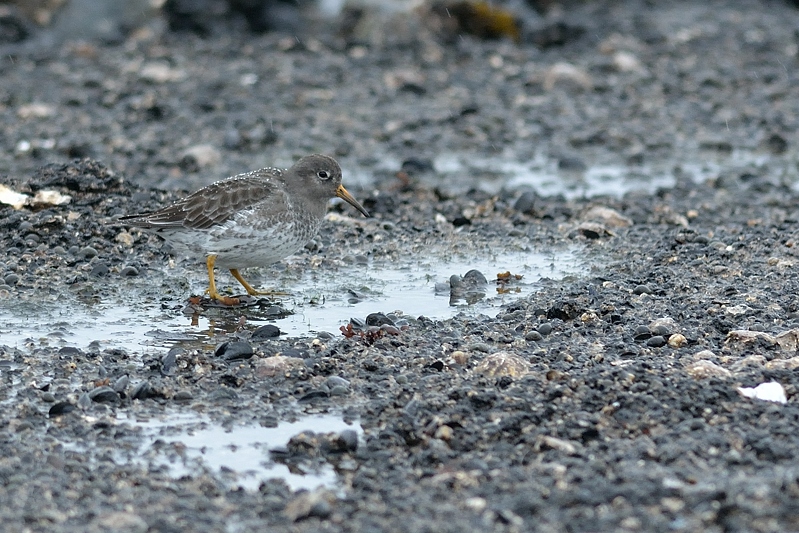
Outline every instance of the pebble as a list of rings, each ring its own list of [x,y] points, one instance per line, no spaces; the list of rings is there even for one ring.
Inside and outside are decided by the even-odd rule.
[[[515,210],[525,214],[533,214],[534,210],[535,204],[538,198],[537,194],[533,191],[526,191],[518,198],[514,204],[514,208]]]
[[[551,323],[547,322],[540,324],[537,329],[537,332],[544,336],[548,335],[553,331],[553,327]]]
[[[242,341],[226,341],[218,346],[215,351],[215,355],[223,358],[228,361],[241,360],[250,359],[254,354],[252,346],[248,342]]]
[[[66,401],[62,401],[55,404],[51,407],[48,413],[49,417],[53,418],[59,416],[69,413],[75,410],[76,408],[74,405]]]
[[[173,375],[177,365],[177,355],[178,355],[174,349],[171,349],[167,354],[162,357],[161,362],[161,366],[160,370],[162,375],[167,376]]]
[[[278,337],[281,333],[280,329],[276,326],[271,324],[267,324],[259,327],[254,330],[250,338],[252,340],[260,340],[265,339],[274,338]]]
[[[78,399],[78,406],[85,411],[87,409],[92,406],[92,399],[90,398],[88,393],[84,392]]]
[[[688,342],[685,336],[679,333],[671,335],[668,339],[668,345],[671,347],[676,349],[685,346]]]
[[[97,263],[92,269],[89,274],[92,277],[104,277],[108,275],[110,271],[108,266],[103,263]]]
[[[94,248],[90,246],[85,246],[87,247],[82,248],[77,252],[77,256],[82,259],[90,259],[98,255],[98,251]]]
[[[636,286],[635,286],[633,290],[633,293],[637,295],[648,294],[652,294],[653,290],[648,286],[644,284],[640,284]]]
[[[727,378],[732,375],[730,371],[710,361],[704,360],[700,360],[691,364],[686,367],[686,372],[695,379],[705,379],[713,377],[722,378]]]
[[[349,381],[341,377],[337,376],[331,376],[325,381],[326,385],[330,388],[340,387],[344,387],[345,389],[349,389],[350,385]]]
[[[504,376],[515,377],[523,376],[529,372],[529,363],[520,357],[506,352],[498,352],[488,356],[475,368],[475,372],[491,377],[500,377]]]
[[[105,386],[101,386],[94,389],[88,393],[89,398],[93,401],[99,403],[117,403],[120,399],[119,394],[115,390],[110,387]]]
[[[537,342],[543,340],[543,336],[540,332],[536,330],[533,330],[525,334],[525,340],[531,342]]]
[[[665,346],[667,342],[665,337],[660,335],[656,335],[649,338],[646,342],[647,346],[654,347],[660,347]]]
[[[131,393],[131,398],[135,399],[142,400],[152,397],[156,395],[148,381],[144,380],[135,386]]]
[[[176,392],[172,399],[179,401],[188,401],[193,399],[193,395],[191,391],[184,389]]]
[[[115,381],[113,386],[113,390],[119,393],[123,392],[129,384],[129,380],[128,376],[122,376]]]
[[[136,268],[132,266],[126,266],[120,271],[120,275],[123,276],[129,277],[138,276],[140,271]]]
[[[366,326],[381,326],[386,325],[395,326],[394,321],[389,318],[383,313],[372,313],[367,316],[365,322]]]

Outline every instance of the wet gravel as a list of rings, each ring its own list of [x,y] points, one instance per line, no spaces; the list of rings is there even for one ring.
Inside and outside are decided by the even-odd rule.
[[[736,2],[653,6],[637,2],[590,3],[563,9],[559,19],[585,31],[566,32],[561,46],[449,36],[434,23],[412,24],[419,15],[394,15],[394,32],[355,37],[323,23],[307,38],[220,32],[206,38],[145,28],[114,44],[88,43],[51,47],[32,41],[11,46],[0,65],[1,182],[26,195],[52,190],[71,197],[67,203],[42,202],[17,209],[0,204],[0,294],[10,306],[55,301],[71,302],[94,303],[134,286],[130,301],[158,302],[167,313],[235,313],[234,325],[199,344],[139,352],[107,347],[99,339],[71,347],[45,342],[0,347],[0,520],[7,531],[507,531],[785,531],[799,529],[799,430],[799,322],[796,279],[798,211],[794,141],[799,123],[796,34],[799,11],[785,3]],[[379,315],[340,318],[343,329],[300,339],[246,320],[250,308],[212,310],[189,300],[195,283],[168,271],[169,249],[157,238],[113,224],[113,217],[160,206],[211,180],[267,164],[285,165],[308,152],[328,152],[369,177],[350,189],[374,217],[355,220],[340,206],[296,260],[321,273],[427,251],[455,234],[477,243],[577,246],[591,268],[583,275],[541,282],[536,293],[505,305],[496,316],[464,315],[439,321],[387,308]],[[276,479],[253,491],[235,489],[215,471],[175,477],[155,464],[137,460],[143,435],[133,422],[176,412],[203,414],[223,428],[331,412],[359,422],[364,433],[300,434],[271,456],[283,464],[332,464],[340,477],[339,487],[298,493]],[[540,195],[522,186],[489,193],[468,183],[493,177],[464,171],[464,183],[445,183],[432,161],[437,154],[463,152],[525,161],[543,151],[568,172],[607,161],[667,161],[676,185],[653,192],[589,198]],[[454,272],[449,286],[460,299],[485,289],[497,272]],[[682,171],[685,155],[733,161],[697,184]],[[736,389],[773,381],[785,387],[787,404],[746,399]]]

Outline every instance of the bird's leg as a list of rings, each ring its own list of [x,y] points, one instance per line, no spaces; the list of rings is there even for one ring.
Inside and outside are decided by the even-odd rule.
[[[206,262],[207,266],[207,270],[209,279],[209,287],[206,291],[210,298],[216,300],[222,300],[223,298],[217,291],[215,282],[214,271],[214,267],[217,256],[215,255],[209,255]]]
[[[237,269],[230,269],[230,273],[234,276],[245,289],[249,295],[255,296],[256,295],[287,295],[289,294],[284,292],[270,291],[259,291],[252,287],[241,275]]]

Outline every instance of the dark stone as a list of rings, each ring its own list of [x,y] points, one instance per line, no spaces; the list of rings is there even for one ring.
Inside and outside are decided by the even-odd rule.
[[[785,153],[788,148],[789,144],[787,140],[781,135],[776,133],[769,136],[765,141],[765,146],[772,154],[777,155],[781,155]]]
[[[173,349],[168,352],[161,360],[161,366],[160,370],[162,375],[167,376],[173,375],[177,365],[177,352]]]
[[[274,338],[278,337],[281,333],[280,329],[276,326],[271,324],[267,324],[259,327],[253,331],[251,336],[251,340],[260,340],[265,339]]]
[[[122,376],[115,381],[113,386],[113,390],[119,393],[123,392],[129,384],[129,380],[128,376]]]
[[[561,46],[579,39],[585,32],[585,27],[574,25],[561,21],[557,21],[542,27],[534,29],[526,33],[525,40],[534,44],[541,49],[545,49],[557,46]]]
[[[647,346],[654,347],[661,347],[667,344],[666,338],[660,335],[655,335],[657,336],[653,336],[646,341]]]
[[[571,320],[581,315],[584,311],[574,300],[564,300],[557,302],[547,310],[547,319],[559,319],[565,321]]]
[[[581,172],[587,170],[587,165],[583,160],[576,157],[563,157],[558,160],[558,167],[560,170],[567,171]]]
[[[367,316],[365,322],[367,326],[373,326],[394,325],[394,322],[383,313],[372,313]]]
[[[215,355],[222,357],[227,361],[240,360],[245,360],[251,358],[254,354],[252,347],[248,342],[242,341],[226,341],[219,345],[215,351]]]
[[[518,198],[514,204],[514,208],[515,210],[525,214],[533,214],[534,210],[535,204],[538,198],[537,194],[533,191],[526,191]]]
[[[426,366],[429,368],[440,372],[444,370],[445,366],[444,362],[440,360],[437,360],[432,363]]]
[[[131,398],[135,399],[142,400],[153,397],[159,396],[152,388],[148,381],[142,381],[135,387],[131,393]]]
[[[307,393],[300,397],[297,401],[301,403],[305,402],[309,402],[317,399],[329,397],[329,393],[325,391],[321,390],[315,390]]]
[[[640,325],[635,329],[634,336],[634,340],[638,341],[642,341],[647,340],[652,337],[652,333],[649,328],[649,327],[644,325]]]
[[[102,263],[97,263],[90,272],[90,277],[106,277],[109,273],[109,268],[106,264]]]
[[[82,351],[76,347],[66,346],[59,349],[59,355],[68,356],[73,356],[82,355]]]
[[[89,392],[88,395],[91,400],[98,403],[117,403],[120,399],[119,394],[111,388],[106,386],[101,386],[103,387],[98,387]]]
[[[462,216],[458,217],[456,217],[452,222],[453,226],[458,227],[464,226],[467,225],[471,225],[471,221],[467,218]]]
[[[637,285],[633,290],[633,293],[637,295],[646,294],[652,294],[653,290],[648,286],[644,284],[639,284],[641,285]]]
[[[537,329],[538,333],[539,333],[543,336],[549,335],[552,332],[553,328],[552,324],[548,322],[547,322],[540,324]]]
[[[139,274],[139,270],[132,266],[127,266],[120,271],[120,275],[123,276],[129,277],[138,276]]]
[[[0,43],[18,43],[27,39],[30,34],[30,28],[23,17],[18,15],[14,11],[0,15]]]
[[[69,413],[75,410],[76,408],[74,405],[67,401],[63,401],[55,404],[51,407],[48,413],[49,417],[53,418],[59,416]]]

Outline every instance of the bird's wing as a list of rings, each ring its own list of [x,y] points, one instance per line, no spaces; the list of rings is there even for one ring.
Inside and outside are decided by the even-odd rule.
[[[175,228],[180,227],[196,229],[205,229],[224,223],[241,210],[245,210],[269,199],[283,194],[281,185],[275,178],[273,169],[264,169],[214,183],[165,208],[150,213],[123,217],[119,219],[132,225],[147,228]]]

